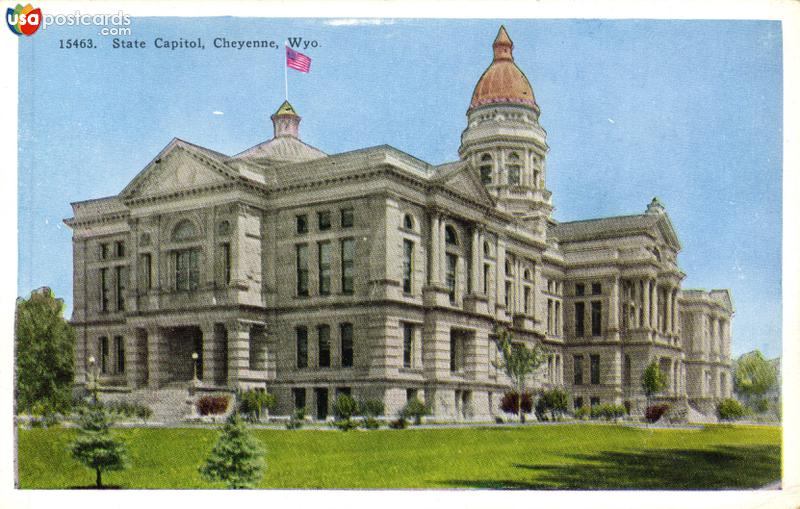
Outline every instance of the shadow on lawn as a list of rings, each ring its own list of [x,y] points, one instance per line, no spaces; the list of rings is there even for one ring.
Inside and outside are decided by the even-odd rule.
[[[562,465],[546,465],[514,464],[515,467],[532,473],[530,480],[522,479],[496,480],[491,479],[455,480],[446,481],[450,486],[464,488],[503,489],[686,489],[693,490],[758,488],[781,477],[780,446],[765,445],[761,446],[723,446],[708,450],[662,449],[644,452],[604,452],[593,454],[568,454],[564,456],[570,463]]]

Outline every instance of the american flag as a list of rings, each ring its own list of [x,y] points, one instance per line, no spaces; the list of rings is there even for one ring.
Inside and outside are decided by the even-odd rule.
[[[307,56],[292,49],[286,46],[286,66],[304,73],[308,73],[310,71],[311,59]]]

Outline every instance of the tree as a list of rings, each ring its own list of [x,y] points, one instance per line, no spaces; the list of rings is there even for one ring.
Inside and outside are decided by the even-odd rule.
[[[520,342],[514,342],[512,333],[504,327],[497,327],[496,332],[498,346],[502,354],[502,360],[495,365],[503,370],[513,383],[518,397],[526,392],[527,376],[533,373],[546,361],[546,349],[537,341],[531,348]],[[520,411],[520,422],[524,422],[524,412]]]
[[[93,404],[81,412],[79,419],[79,428],[77,437],[71,445],[72,456],[88,468],[96,470],[96,488],[102,488],[102,473],[106,471],[117,471],[126,468],[125,447],[121,440],[112,436],[109,430],[111,422],[107,412],[101,404]]]
[[[746,401],[750,402],[757,407],[767,392],[773,389],[777,386],[777,372],[775,366],[767,360],[759,350],[755,350],[739,357],[735,364],[735,384],[736,392],[744,397]]]
[[[31,293],[29,299],[17,299],[15,333],[16,336],[15,395],[17,412],[49,414],[66,411],[70,407],[72,396],[71,392],[74,379],[74,331],[63,317],[63,301],[55,298],[49,288],[43,288]]]
[[[230,488],[239,489],[252,487],[261,479],[265,466],[263,448],[257,440],[252,437],[238,413],[232,412],[222,427],[220,436],[205,463],[198,469],[203,478],[209,481],[222,481]]]
[[[663,372],[661,371],[657,361],[653,360],[647,367],[644,372],[642,378],[642,384],[647,400],[647,406],[650,406],[650,398],[654,395],[664,390],[667,386],[666,378]]]

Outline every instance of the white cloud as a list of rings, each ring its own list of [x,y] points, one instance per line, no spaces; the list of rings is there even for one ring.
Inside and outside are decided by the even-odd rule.
[[[219,116],[224,115],[224,112],[217,110],[215,111],[213,111],[212,114],[213,115]]]
[[[367,25],[387,25],[394,24],[394,20],[375,18],[341,18],[339,19],[333,19],[325,21],[325,24],[331,26],[344,26]]]
[[[613,124],[616,122],[612,119],[610,118],[606,119],[611,123]]]

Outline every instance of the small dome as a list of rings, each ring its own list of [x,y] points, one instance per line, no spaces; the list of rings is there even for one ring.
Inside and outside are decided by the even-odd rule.
[[[522,104],[537,107],[531,86],[526,76],[514,63],[512,51],[513,43],[502,25],[493,44],[494,56],[493,61],[481,77],[475,88],[470,105],[471,109],[487,104],[504,103]]]

